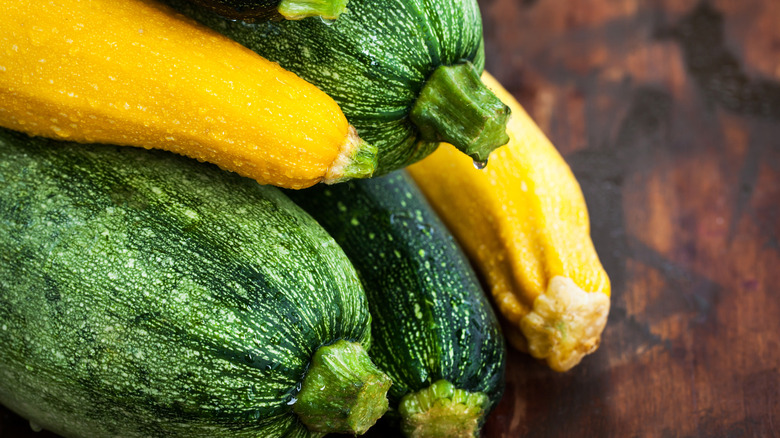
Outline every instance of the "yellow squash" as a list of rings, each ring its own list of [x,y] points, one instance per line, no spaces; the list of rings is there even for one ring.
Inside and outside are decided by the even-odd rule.
[[[336,103],[318,88],[249,50],[151,0],[62,0],[56,1],[0,0],[0,125],[33,135],[84,142],[95,142],[163,149],[212,163],[263,183],[292,188],[303,188],[321,181],[330,182],[371,175],[376,162],[376,149],[360,140]]]
[[[484,73],[482,78],[486,85],[511,108],[512,116],[508,124],[509,143],[493,152],[485,169],[477,170],[470,159],[448,144],[443,144],[430,156],[409,168],[410,173],[455,235],[485,278],[495,303],[505,321],[505,334],[513,346],[546,361],[553,370],[566,371],[579,363],[583,357],[596,349],[607,320],[610,304],[610,282],[591,241],[587,209],[580,187],[570,169],[559,153],[515,99],[490,74]]]

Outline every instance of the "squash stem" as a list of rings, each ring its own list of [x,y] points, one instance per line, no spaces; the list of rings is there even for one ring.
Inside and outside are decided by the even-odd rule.
[[[455,65],[438,67],[429,78],[418,96],[410,114],[411,120],[419,129],[421,139],[433,142],[448,142],[468,155],[477,163],[486,163],[490,152],[510,141],[506,131],[506,126],[511,110],[493,94],[480,80],[479,72],[469,61]]]
[[[488,397],[482,393],[471,393],[461,389],[457,389],[449,382],[445,380],[439,380],[423,390],[404,396],[399,405],[402,431],[407,438],[472,438],[477,437],[485,416],[485,409],[488,403]]]
[[[338,433],[358,435],[365,433],[388,409],[388,401],[386,395],[392,381],[373,364],[364,348],[357,343],[340,340],[333,344],[321,347],[315,353],[304,380],[293,410],[312,433]]]
[[[319,17],[325,20],[336,20],[346,9],[347,0],[282,0],[277,7],[277,11],[287,20],[298,20],[309,17]]]
[[[551,369],[561,372],[565,372],[577,365],[583,357],[595,351],[599,346],[601,335],[606,325],[610,307],[610,301],[607,294],[599,292],[587,292],[579,287],[572,279],[561,275],[551,278],[546,291],[535,298],[532,310],[520,320],[520,328],[527,342],[529,354],[537,358],[546,360]]]
[[[378,152],[377,147],[364,141],[359,137],[355,128],[350,125],[348,135],[345,143],[336,159],[330,167],[323,181],[327,184],[332,184],[342,182],[353,179],[368,178],[372,176],[378,164]]]

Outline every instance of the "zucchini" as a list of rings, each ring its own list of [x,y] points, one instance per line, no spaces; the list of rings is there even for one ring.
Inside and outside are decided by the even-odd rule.
[[[546,362],[551,369],[561,372],[570,370],[598,348],[609,314],[611,289],[609,276],[602,265],[590,235],[589,213],[580,185],[563,157],[512,95],[489,72],[483,72],[483,81],[513,109],[513,117],[508,126],[511,141],[495,153],[490,165],[485,170],[477,170],[451,146],[443,145],[433,154],[407,170],[484,277],[504,323],[504,333],[510,345]]]
[[[376,148],[362,141],[334,100],[308,82],[229,39],[186,18],[154,0],[61,0],[54,2],[20,0],[0,2],[0,54],[0,126],[52,139],[164,149],[214,164],[266,184],[294,188],[370,176],[376,163]]]
[[[386,411],[389,379],[372,364],[364,350],[370,339],[370,318],[365,297],[353,267],[338,246],[316,222],[275,189],[201,163],[161,151],[111,146],[62,143],[0,129],[0,362],[0,402],[41,427],[69,437],[312,437],[333,431],[361,433]]]
[[[290,197],[312,215],[336,240],[353,262],[364,284],[372,316],[373,344],[369,352],[375,363],[394,380],[389,393],[393,413],[400,418],[402,431],[409,437],[476,437],[485,418],[501,397],[504,385],[505,349],[498,322],[472,269],[457,244],[405,172],[400,171],[386,176],[325,187],[318,187],[289,193]]]
[[[346,9],[347,0],[190,0],[212,10],[218,14],[231,19],[240,19],[250,21],[256,20],[281,19],[297,20],[309,17],[319,17],[326,20],[335,20]]]
[[[253,23],[227,20],[183,0],[164,0],[183,13],[224,34],[312,83],[334,98],[363,139],[379,149],[379,162],[375,176],[401,168],[430,154],[442,140],[450,142],[478,162],[485,162],[492,150],[508,141],[505,127],[509,109],[478,80],[485,63],[480,12],[475,0],[350,0],[348,11],[331,24],[317,19]]]

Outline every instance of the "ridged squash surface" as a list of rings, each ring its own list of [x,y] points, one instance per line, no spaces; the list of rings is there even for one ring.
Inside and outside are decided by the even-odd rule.
[[[113,146],[61,143],[0,129],[0,402],[40,426],[66,436],[314,437],[291,412],[312,355],[321,346],[342,339],[366,345],[370,337],[368,305],[355,271],[339,247],[315,221],[274,188],[167,152]]]
[[[392,408],[397,410],[404,397],[425,389],[442,380],[449,382],[452,387],[473,394],[480,393],[485,400],[476,410],[470,434],[475,432],[501,397],[504,387],[505,347],[497,319],[468,261],[457,243],[405,171],[398,171],[385,176],[331,186],[322,186],[288,193],[293,200],[311,214],[333,236],[353,262],[364,284],[372,317],[373,346],[369,352],[377,365],[391,377],[393,384],[388,393]],[[435,417],[429,421],[452,421]]]
[[[375,176],[398,169],[418,160],[432,152],[439,143],[422,141],[417,128],[409,118],[410,111],[429,77],[437,67],[470,61],[480,73],[484,66],[484,55],[481,18],[477,2],[472,0],[350,0],[346,11],[334,22],[312,18],[296,21],[251,23],[226,20],[195,7],[182,0],[164,0],[177,9],[284,67],[320,88],[337,102],[362,139],[378,148],[379,162]]]

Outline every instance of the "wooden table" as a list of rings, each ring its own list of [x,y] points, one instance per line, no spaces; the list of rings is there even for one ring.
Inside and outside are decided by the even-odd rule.
[[[564,155],[582,185],[591,214],[594,243],[613,282],[612,310],[600,349],[567,374],[556,374],[519,353],[510,354],[506,395],[486,426],[485,437],[780,437],[780,2],[773,0],[712,1],[486,0],[481,2],[484,18],[488,68],[520,101]]]
[[[567,374],[554,373],[521,353],[510,352],[505,395],[484,429],[484,437],[780,437],[780,0],[701,1],[695,0],[482,0],[488,69],[515,95],[563,153],[582,185],[591,213],[594,241],[613,282],[612,310],[600,349]],[[50,438],[52,433],[33,434],[24,420],[0,408],[0,438]]]

